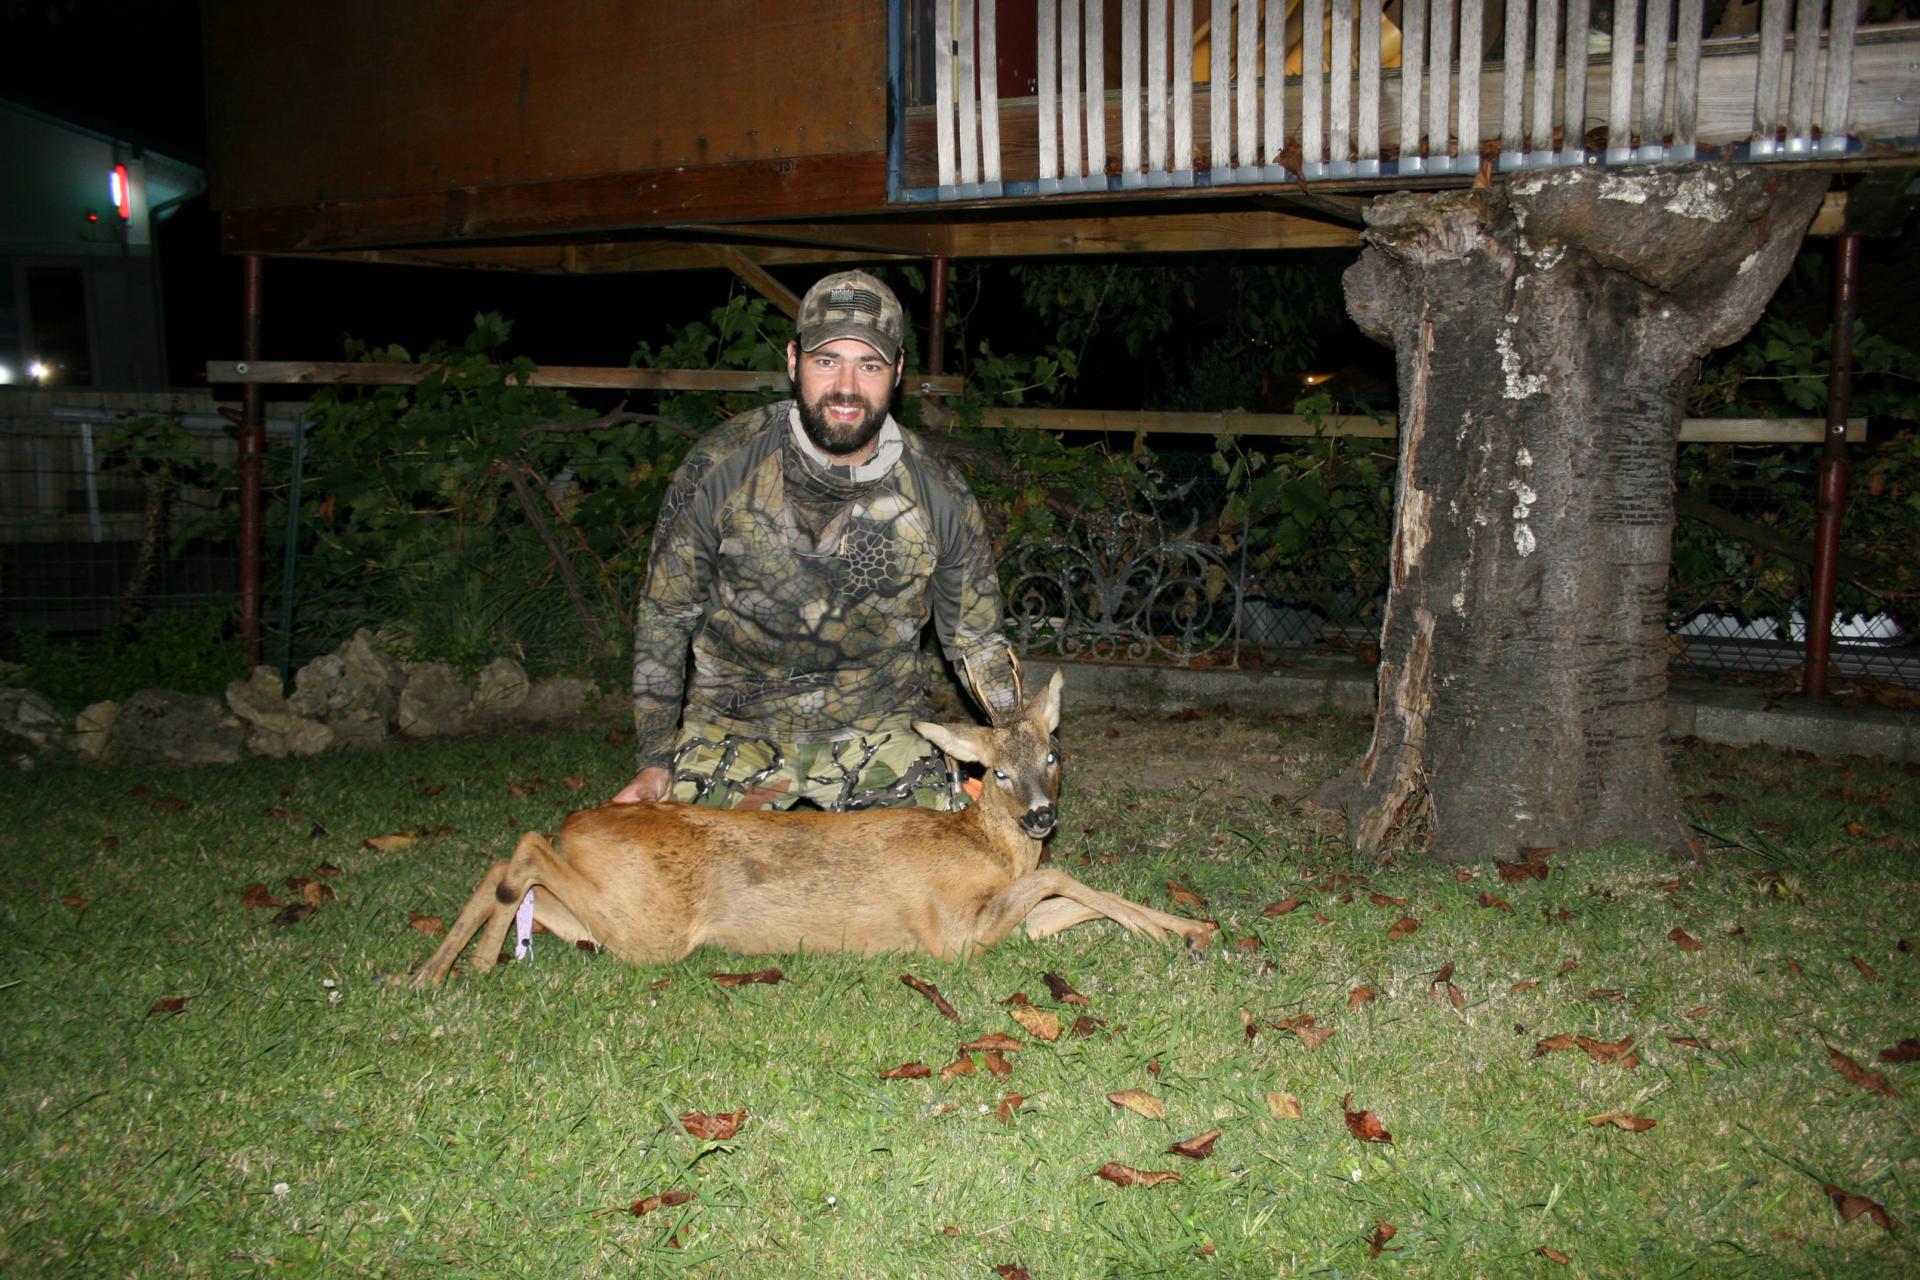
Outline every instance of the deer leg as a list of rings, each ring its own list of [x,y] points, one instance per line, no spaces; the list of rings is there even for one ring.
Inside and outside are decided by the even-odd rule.
[[[441,944],[414,977],[412,985],[417,988],[435,985],[443,980],[467,942],[484,923],[491,923],[496,912],[504,919],[511,918],[511,908],[502,906],[497,900],[497,890],[509,866],[505,859],[491,865]],[[492,954],[482,952],[476,955],[474,967],[482,972],[493,963]],[[497,940],[493,951],[499,950]]]
[[[1215,926],[1138,905],[1121,897],[1091,888],[1057,870],[1040,870],[1019,879],[984,904],[978,915],[973,944],[982,950],[993,945],[1024,919],[1029,937],[1044,937],[1092,919],[1108,917],[1131,932],[1163,940],[1170,934],[1182,937],[1193,947],[1205,947]]]

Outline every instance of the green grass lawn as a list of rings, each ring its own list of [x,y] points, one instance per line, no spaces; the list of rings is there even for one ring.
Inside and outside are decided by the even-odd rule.
[[[1069,788],[1053,856],[1090,883],[1221,922],[1224,945],[1200,959],[1092,924],[1046,942],[1011,941],[977,962],[698,954],[679,966],[637,967],[546,943],[534,960],[422,995],[398,981],[433,948],[411,915],[453,917],[489,859],[626,779],[625,755],[594,729],[184,771],[51,763],[0,778],[5,886],[0,898],[0,1272],[8,1275],[919,1276],[1295,1275],[1909,1275],[1920,1196],[1920,1067],[1876,1056],[1920,1031],[1920,782],[1909,769],[1683,745],[1675,766],[1696,815],[1727,840],[1694,866],[1631,848],[1552,858],[1548,877],[1508,883],[1492,867],[1364,866],[1260,795],[1189,789],[1096,803]],[[1312,781],[1360,749],[1364,724],[1304,718],[1272,725]],[[1009,1071],[889,1081],[880,1072],[911,1061],[941,1070],[989,1031],[1017,1037]],[[253,882],[288,903],[324,863],[336,896],[293,924],[241,901]],[[1011,1016],[1014,993],[1093,1034],[1043,1041]],[[690,1137],[676,1117],[746,1109],[726,1140]],[[1110,1161],[1180,1181],[1122,1187],[1094,1175]],[[1360,1141],[1346,1117],[1347,1095],[1391,1134],[1391,1143]],[[959,1013],[956,1023],[899,981],[906,972],[937,985]],[[723,988],[708,976],[772,965],[785,981]],[[1107,1094],[1136,1088],[1160,1100],[1163,1120],[1115,1106]],[[1833,1052],[1884,1076],[1890,1095],[1844,1077]],[[1827,1184],[1882,1207],[1845,1222]],[[1187,1160],[1167,1147],[1218,1129],[1209,1155]],[[693,1198],[637,1217],[634,1202],[671,1191]],[[1641,1132],[1589,1120],[1616,1111],[1655,1122]],[[425,830],[413,843],[381,852],[367,837]],[[1048,972],[1088,997],[1085,1007],[1056,1000]],[[1586,1037],[1594,1047],[1535,1052],[1552,1037]],[[1203,909],[1173,903],[1169,881],[1208,900]]]

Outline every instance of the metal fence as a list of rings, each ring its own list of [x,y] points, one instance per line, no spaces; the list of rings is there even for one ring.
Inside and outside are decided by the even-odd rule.
[[[1160,454],[1146,476],[1062,503],[1045,530],[1013,539],[1001,560],[1011,634],[1025,651],[1195,665],[1236,665],[1304,651],[1361,655],[1378,637],[1386,567],[1379,553],[1391,515],[1390,492],[1380,485],[1320,518],[1281,552],[1271,542],[1271,508],[1249,507],[1246,481],[1230,484],[1201,452]],[[84,404],[0,397],[0,657],[18,658],[29,637],[90,647],[156,615],[233,607],[238,574],[231,474],[235,448],[229,421],[206,399],[93,396]],[[1769,600],[1805,598],[1806,567],[1716,531],[1705,546],[1724,574],[1675,575],[1670,653],[1675,674],[1782,680],[1803,661],[1804,624],[1794,611],[1755,607],[1758,566],[1795,579],[1770,582]],[[411,626],[438,629],[423,644],[489,646],[538,666],[563,667],[585,659],[564,590],[532,560],[491,565],[489,579],[417,583]],[[314,581],[299,565],[304,532],[282,518],[264,531],[262,658],[291,667],[332,648],[357,625],[396,625],[400,620],[379,616],[363,584]],[[1856,589],[1834,620],[1833,677],[1920,687],[1920,649],[1896,603]],[[156,411],[181,426],[195,459],[174,458],[168,471],[125,446],[125,424]],[[297,409],[269,418],[270,473],[294,475]],[[1777,495],[1724,488],[1705,495],[1715,506],[1736,511]],[[288,510],[282,491],[270,495],[270,510]],[[1818,446],[1789,446],[1805,452],[1810,473]]]

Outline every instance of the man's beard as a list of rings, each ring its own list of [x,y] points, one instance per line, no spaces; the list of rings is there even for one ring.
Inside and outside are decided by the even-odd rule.
[[[825,454],[840,456],[856,453],[866,448],[878,435],[886,420],[887,409],[884,403],[877,406],[854,395],[828,394],[810,403],[801,400],[798,408],[800,423],[809,440]],[[832,421],[827,414],[828,406],[851,405],[865,409],[864,416],[843,426]]]

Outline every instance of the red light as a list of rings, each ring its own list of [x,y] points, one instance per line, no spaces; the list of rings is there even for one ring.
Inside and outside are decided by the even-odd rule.
[[[123,164],[115,164],[111,174],[110,185],[112,200],[120,217],[124,220],[130,220],[131,215],[130,198],[130,184],[127,166]]]

